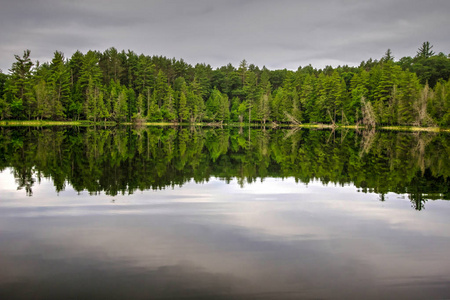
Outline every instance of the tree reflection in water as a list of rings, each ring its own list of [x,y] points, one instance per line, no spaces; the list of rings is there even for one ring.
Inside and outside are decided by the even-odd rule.
[[[62,127],[40,128],[32,127],[8,128],[0,129],[0,171],[12,166],[18,187],[31,196],[33,185],[45,177],[53,180],[56,192],[63,191],[67,182],[77,191],[87,190],[92,194],[103,192],[109,195],[133,193],[137,190],[160,189],[185,183],[192,180],[201,183],[215,177],[227,181],[236,178],[241,185],[268,177],[286,178],[291,177],[306,184],[318,178],[324,185],[330,183],[341,185],[352,183],[363,192],[374,192],[380,194],[380,200],[384,200],[384,195],[389,192],[407,194],[416,210],[422,210],[427,200],[450,199],[449,177],[450,173],[450,140],[448,134],[396,132],[388,131],[376,132],[336,131],[297,129],[257,129],[241,130],[235,127],[215,128],[187,127],[174,128],[152,127],[134,128],[130,127],[101,129],[95,128]]]

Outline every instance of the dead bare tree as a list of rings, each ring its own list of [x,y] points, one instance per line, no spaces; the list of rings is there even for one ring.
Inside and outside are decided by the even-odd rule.
[[[293,128],[287,131],[283,139],[285,140],[292,136],[293,135],[297,132],[301,130],[301,127],[293,127]]]
[[[376,127],[376,120],[374,111],[372,106],[370,102],[368,101],[363,97],[361,97],[362,110],[362,114],[363,118],[362,123],[363,123],[365,127],[374,128]]]
[[[425,150],[428,144],[435,138],[436,134],[432,133],[427,133],[423,134],[419,132],[417,132],[413,134],[416,136],[417,140],[417,145],[411,149],[412,155],[412,156],[416,158],[422,172],[422,175],[425,171]]]
[[[420,96],[418,99],[414,104],[414,109],[416,110],[417,114],[417,118],[414,124],[414,125],[418,126],[423,125],[432,126],[436,126],[436,124],[433,120],[429,115],[427,111],[427,107],[428,101],[429,98],[433,97],[433,92],[429,87],[428,82],[424,87],[420,94]]]
[[[371,128],[367,128],[362,132],[361,149],[359,153],[360,156],[362,156],[367,153],[368,153],[372,146],[375,140],[376,134],[376,132],[375,127],[369,127]]]
[[[296,125],[300,125],[302,123],[293,116],[287,112],[285,111],[284,113],[288,120],[292,123]]]
[[[333,129],[337,127],[335,123],[335,121],[332,116],[329,110],[327,110],[329,116],[332,123],[332,127]]]

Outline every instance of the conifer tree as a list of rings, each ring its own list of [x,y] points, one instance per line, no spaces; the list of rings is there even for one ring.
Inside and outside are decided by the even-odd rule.
[[[116,101],[114,104],[114,118],[117,122],[121,123],[126,121],[127,119],[128,108],[127,101],[127,89],[124,87],[119,93]]]
[[[221,122],[227,122],[229,119],[230,115],[229,106],[230,106],[228,96],[225,94],[221,94],[221,96],[219,100],[219,105],[217,115],[217,120]]]
[[[185,83],[183,88],[180,93],[179,106],[179,115],[180,123],[182,123],[184,121],[189,121],[189,115],[190,117],[189,110],[187,103],[186,88],[187,90]]]
[[[42,120],[45,119],[50,118],[51,114],[50,113],[50,105],[49,100],[51,93],[47,87],[47,86],[46,82],[42,79],[34,86],[35,92],[36,106],[35,115],[38,120]]]
[[[423,42],[423,44],[419,48],[417,52],[416,58],[420,58],[425,59],[429,58],[435,54],[434,51],[430,50],[433,48],[433,44],[432,46],[429,41],[425,41],[427,42]]]
[[[174,92],[170,86],[168,90],[167,94],[164,100],[164,104],[161,110],[164,118],[165,119],[172,122],[177,120],[177,114],[175,106],[175,101]]]
[[[70,98],[71,95],[70,90],[70,75],[69,71],[65,65],[64,56],[62,52],[57,51],[54,53],[54,57],[50,66],[50,73],[49,84],[51,88],[52,100],[52,105],[54,109],[53,115],[59,118],[65,118],[64,111],[69,110]]]
[[[16,62],[14,62],[10,71],[11,72],[10,83],[7,87],[7,100],[10,104],[11,112],[15,117],[20,119],[25,118],[31,119],[31,117],[35,102],[33,90],[32,77],[32,68],[34,64],[31,62],[30,55],[30,50],[25,50],[23,56],[15,55]]]

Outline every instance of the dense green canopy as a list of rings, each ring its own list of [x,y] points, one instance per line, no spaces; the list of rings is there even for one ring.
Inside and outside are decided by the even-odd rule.
[[[29,49],[21,56],[17,55],[8,75],[0,73],[0,118],[26,120],[79,120],[129,122],[157,121],[178,122],[236,122],[317,123],[389,125],[450,126],[450,58],[443,53],[435,54],[429,42],[425,42],[418,50],[415,58],[403,57],[396,62],[389,48],[381,59],[362,62],[359,67],[340,66],[335,69],[329,66],[320,71],[310,66],[300,67],[295,71],[260,68],[243,60],[237,68],[230,64],[216,69],[206,64],[190,65],[183,61],[159,56],[138,55],[132,51],[120,52],[112,47],[103,52],[89,51],[85,54],[77,51],[67,60],[61,52],[56,51],[51,62],[40,64],[32,62]]]

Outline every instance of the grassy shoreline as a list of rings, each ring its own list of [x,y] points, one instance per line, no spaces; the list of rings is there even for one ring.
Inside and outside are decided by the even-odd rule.
[[[113,127],[118,125],[116,122],[99,122],[95,123],[90,121],[41,121],[33,120],[29,121],[13,120],[0,121],[0,127],[25,126],[39,127],[56,126],[78,126],[82,127],[101,126]],[[263,127],[261,124],[257,123],[247,124],[249,123],[208,123],[202,122],[190,124],[190,123],[151,122],[137,123],[126,122],[119,125],[131,126],[192,126],[215,127]],[[332,124],[302,124],[298,125],[288,124],[282,124],[274,126],[272,123],[267,123],[264,127],[275,128],[302,128],[325,129],[364,129],[364,127],[355,125],[337,125],[333,126]],[[421,132],[450,132],[450,128],[430,127],[406,126],[381,126],[376,128],[378,130],[404,131]]]

